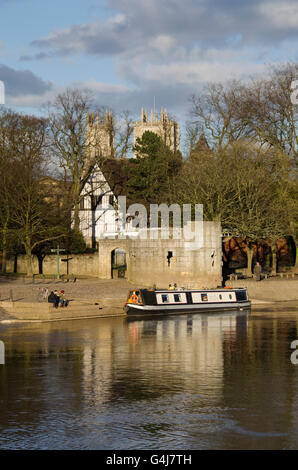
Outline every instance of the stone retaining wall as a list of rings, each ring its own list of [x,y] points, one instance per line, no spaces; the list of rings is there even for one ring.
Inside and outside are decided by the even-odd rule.
[[[90,254],[75,254],[69,255],[70,260],[68,261],[69,267],[69,274],[98,277],[98,253],[92,253]],[[43,261],[43,274],[47,275],[56,274],[57,272],[57,255],[47,255]],[[17,273],[26,273],[26,262],[25,255],[18,255],[17,260]],[[67,262],[62,260],[67,258],[61,252],[59,267],[60,275],[67,274]],[[7,260],[7,273],[14,273],[14,265],[15,261],[14,257],[9,257]],[[34,254],[33,259],[33,274],[38,274],[39,270],[38,259]]]
[[[123,301],[119,299],[106,299],[98,305],[94,303],[71,302],[67,308],[58,307],[56,310],[50,303],[26,302],[12,302],[6,301],[0,302],[0,311],[6,314],[6,320],[29,321],[49,321],[68,320],[94,318],[118,316],[124,316],[126,315],[123,309]]]
[[[285,279],[275,280],[271,279],[259,281],[248,279],[246,280],[240,280],[226,281],[226,286],[233,287],[247,287],[248,291],[249,298],[252,299],[264,300],[273,302],[282,301],[298,300],[298,280],[294,279]]]

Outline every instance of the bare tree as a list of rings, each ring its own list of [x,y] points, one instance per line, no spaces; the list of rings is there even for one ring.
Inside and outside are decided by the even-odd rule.
[[[117,157],[122,159],[127,158],[133,147],[132,137],[133,133],[133,119],[131,115],[130,111],[126,110],[120,114],[118,118],[118,122],[115,130],[117,137],[117,141],[115,147],[115,152]]]
[[[243,123],[246,131],[246,135],[258,142],[264,144],[291,156],[297,165],[298,159],[298,118],[297,111],[291,101],[291,84],[293,80],[297,79],[298,71],[298,64],[287,64],[279,67],[270,67],[268,78],[255,80],[243,87],[237,110],[238,119]]]
[[[52,219],[52,208],[45,200],[40,183],[41,178],[46,172],[45,138],[47,131],[47,123],[45,119],[14,114],[12,123],[10,120],[5,140],[7,151],[6,155],[9,160],[10,169],[13,173],[13,178],[6,179],[6,191],[11,191],[9,196],[13,202],[13,209],[7,201],[6,212],[9,210],[10,236],[24,247],[26,255],[27,274],[32,274],[32,252],[39,245],[47,241],[61,237],[61,229],[57,225],[57,220]]]
[[[202,129],[206,135],[207,139],[213,147],[220,149],[225,149],[230,143],[238,140],[245,133],[246,123],[240,119],[238,109],[240,103],[245,89],[240,81],[232,81],[225,85],[221,83],[214,83],[206,85],[201,95],[192,95],[192,113],[194,123]]]
[[[289,196],[289,190],[290,186],[285,184],[287,174],[290,170],[289,162],[286,166],[286,157],[282,154],[271,149],[264,150],[259,146],[250,144],[244,141],[239,141],[225,149],[211,152],[207,150],[194,151],[185,162],[180,183],[180,203],[203,203],[205,220],[220,220],[224,232],[246,241],[248,265],[250,271],[254,243],[258,240],[270,240],[274,252],[277,239],[290,234],[290,221],[293,214]]]
[[[54,154],[58,159],[59,165],[62,169],[64,173],[64,179],[69,182],[69,196],[68,203],[70,211],[73,210],[74,229],[79,231],[80,223],[80,219],[79,215],[80,207],[80,203],[86,195],[83,191],[90,176],[95,173],[100,171],[100,165],[107,156],[103,154],[101,146],[103,145],[102,136],[101,132],[96,132],[91,124],[94,124],[94,120],[99,119],[88,113],[92,105],[92,94],[88,90],[84,91],[73,89],[68,89],[63,93],[58,95],[53,103],[49,104],[49,122],[52,140],[52,150]],[[94,186],[89,190],[94,192]]]

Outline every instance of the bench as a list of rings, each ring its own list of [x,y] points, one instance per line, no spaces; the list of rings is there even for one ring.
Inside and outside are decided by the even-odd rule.
[[[77,279],[76,278],[73,274],[71,275],[63,275],[65,274],[61,275],[62,282],[68,282],[70,281],[75,283]]]
[[[277,273],[277,277],[278,275],[281,279],[282,278],[286,277],[287,279],[290,278],[295,278],[296,273],[292,272],[285,272],[281,273]]]

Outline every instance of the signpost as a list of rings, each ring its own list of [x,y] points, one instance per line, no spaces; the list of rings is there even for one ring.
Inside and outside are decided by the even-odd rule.
[[[51,249],[52,254],[53,253],[57,253],[57,279],[60,279],[59,261],[59,253],[63,251],[65,251],[65,249],[59,249],[59,245],[57,245],[57,249]]]
[[[66,262],[67,264],[67,277],[69,274],[69,261],[73,259],[67,255],[67,258],[63,259],[61,259],[62,262]]]

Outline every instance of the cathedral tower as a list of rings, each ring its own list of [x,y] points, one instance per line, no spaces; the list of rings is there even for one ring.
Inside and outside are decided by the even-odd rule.
[[[87,133],[87,138],[90,144],[90,152],[91,156],[96,156],[108,158],[114,157],[114,137],[115,133],[114,126],[114,120],[112,111],[106,110],[105,115],[102,113],[100,117],[98,112],[94,113],[88,114]]]
[[[168,118],[166,109],[161,108],[160,118],[158,118],[158,115],[151,110],[149,117],[148,112],[142,108],[141,113],[141,120],[134,123],[134,145],[136,145],[136,138],[142,138],[143,133],[146,131],[150,131],[156,133],[165,143],[169,148],[173,151],[179,150],[180,144],[180,134],[179,125],[173,120]]]

